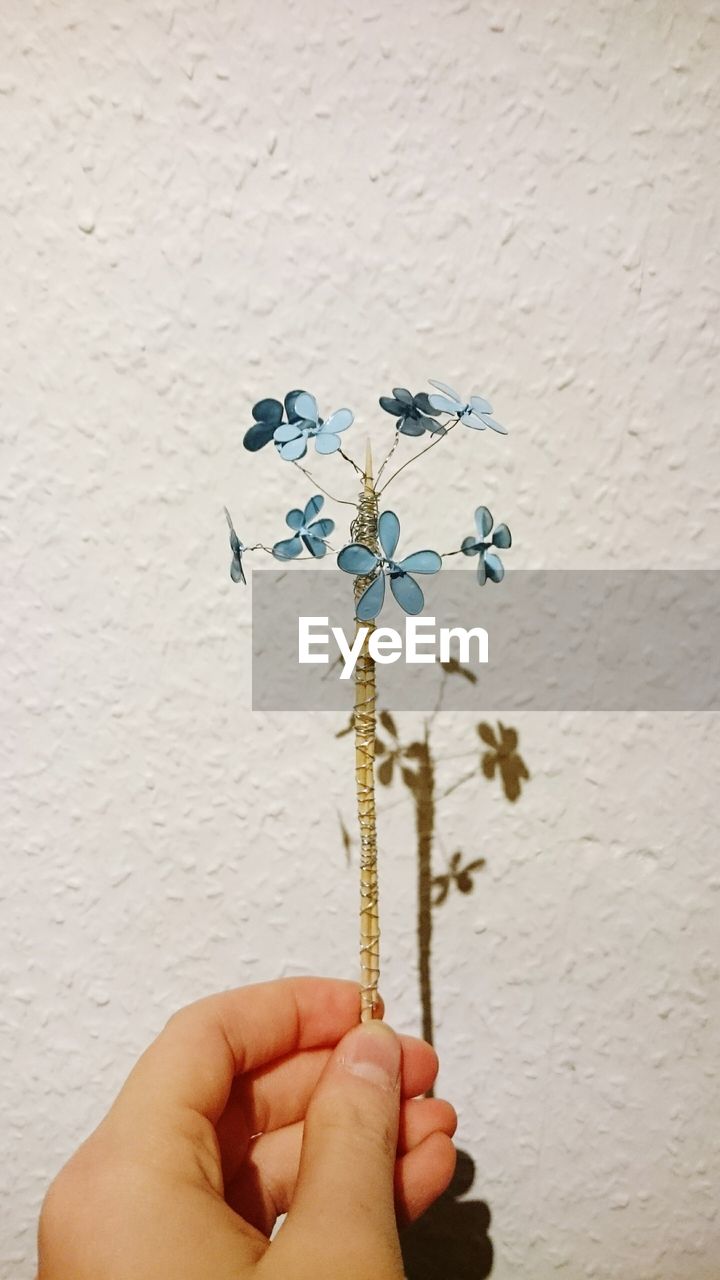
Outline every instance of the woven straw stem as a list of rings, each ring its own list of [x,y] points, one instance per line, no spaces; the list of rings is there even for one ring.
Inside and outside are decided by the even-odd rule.
[[[355,670],[354,730],[355,734],[357,811],[360,834],[360,910],[361,1022],[372,1020],[378,1001],[378,986],[380,967],[380,945],[374,769],[376,724],[376,696],[375,663],[368,650],[368,641],[374,629],[374,622],[362,624],[356,621],[356,635],[361,626],[368,626],[368,631]],[[364,487],[359,499],[357,515],[351,525],[351,538],[377,552],[378,499],[373,484],[371,461],[368,448]],[[370,575],[357,578],[355,584],[356,602],[372,580]]]

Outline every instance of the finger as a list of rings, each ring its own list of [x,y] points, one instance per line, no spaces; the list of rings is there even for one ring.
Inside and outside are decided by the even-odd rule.
[[[257,1137],[252,1144],[246,1160],[235,1176],[226,1186],[225,1200],[243,1219],[269,1236],[277,1217],[289,1210],[295,1192],[303,1135],[303,1120]],[[434,1132],[441,1132],[451,1137],[456,1129],[457,1117],[453,1107],[443,1099],[412,1099],[404,1102],[401,1106],[398,1145],[399,1157],[415,1148]],[[414,1185],[412,1167],[405,1176],[404,1196],[416,1199],[422,1196],[423,1188]]]
[[[213,995],[189,1005],[172,1016],[163,1031],[137,1062],[118,1098],[115,1108],[138,1119],[154,1120],[174,1108],[189,1108],[216,1124],[227,1103],[233,1080],[237,1075],[294,1052],[322,1045],[333,1046],[359,1019],[359,987],[355,982],[320,978],[293,978],[252,985]]]
[[[330,1048],[320,1048],[291,1055],[234,1081],[228,1103],[216,1127],[221,1152],[223,1172],[226,1180],[234,1177],[243,1162],[249,1136],[281,1129],[304,1118],[311,1097],[332,1053]],[[401,1036],[402,1056],[401,1097],[414,1097],[430,1088],[437,1076],[438,1060],[434,1049],[424,1041],[410,1036]]]
[[[354,1028],[337,1046],[310,1101],[305,1120],[301,1154],[294,1196],[286,1220],[272,1246],[280,1266],[299,1252],[307,1261],[306,1274],[343,1275],[361,1255],[367,1262],[367,1274],[403,1275],[394,1206],[394,1175],[400,1112],[401,1045],[396,1035],[384,1022],[371,1022]],[[327,1230],[327,1222],[334,1224],[331,1235]]]
[[[445,1132],[436,1131],[428,1136],[418,1145],[398,1160],[395,1172],[395,1201],[399,1224],[404,1225],[419,1218],[449,1186],[455,1169],[457,1153],[450,1136]]]
[[[457,1114],[454,1108],[447,1100],[435,1098],[413,1098],[402,1104],[400,1118],[397,1151],[397,1158],[401,1157],[415,1148],[434,1132],[441,1132],[452,1138],[457,1128]]]

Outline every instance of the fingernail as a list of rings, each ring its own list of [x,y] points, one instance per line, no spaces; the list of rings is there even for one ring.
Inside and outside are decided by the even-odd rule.
[[[394,1032],[380,1020],[374,1020],[354,1028],[345,1038],[339,1063],[350,1072],[386,1090],[394,1091],[399,1080],[401,1057],[401,1045]]]

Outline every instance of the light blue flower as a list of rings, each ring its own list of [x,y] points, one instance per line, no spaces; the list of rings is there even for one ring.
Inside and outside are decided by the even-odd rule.
[[[335,527],[333,519],[326,518],[315,520],[324,503],[324,497],[318,494],[310,499],[304,509],[294,508],[287,513],[286,522],[293,533],[293,537],[277,542],[272,549],[272,554],[279,560],[293,559],[300,555],[304,547],[314,558],[322,558],[328,550],[325,540],[333,531]]]
[[[429,403],[436,411],[454,414],[460,422],[476,430],[484,430],[488,427],[502,434],[508,434],[507,429],[492,417],[492,404],[482,396],[474,395],[465,401],[459,394],[446,384],[429,378],[429,383],[444,394],[429,396]]]
[[[478,583],[483,586],[487,580],[498,583],[503,579],[505,571],[499,556],[493,553],[489,548],[509,549],[513,543],[509,528],[504,524],[499,524],[488,541],[493,525],[493,518],[488,508],[480,505],[475,512],[475,521],[479,537],[471,535],[465,538],[461,545],[462,552],[467,556],[479,555],[477,574]]]
[[[392,594],[402,609],[412,615],[420,613],[424,605],[424,594],[410,573],[434,574],[442,568],[441,556],[433,550],[420,550],[398,561],[393,558],[399,541],[400,521],[393,511],[384,511],[378,519],[378,539],[382,554],[378,554],[362,543],[350,543],[340,551],[337,558],[338,568],[356,576],[375,575],[356,603],[356,617],[362,621],[374,620],[380,612],[384,603],[386,578],[389,578]]]
[[[326,420],[320,419],[316,398],[306,392],[300,392],[295,399],[293,406],[293,419],[275,429],[273,439],[281,457],[286,460],[295,461],[304,456],[307,450],[309,440],[314,438],[316,451],[321,454],[330,454],[341,448],[340,433],[348,429],[354,419],[352,412],[345,408],[337,410]]]

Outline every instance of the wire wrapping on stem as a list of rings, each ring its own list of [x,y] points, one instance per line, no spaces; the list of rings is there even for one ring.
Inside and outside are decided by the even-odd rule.
[[[368,649],[368,642],[375,625],[356,622],[356,631],[365,624],[368,629],[355,670],[354,729],[355,733],[357,810],[360,835],[360,952],[361,974],[361,1021],[372,1020],[378,1001],[378,987],[380,967],[380,944],[374,763],[376,730],[376,696],[375,663]],[[369,445],[364,487],[360,495],[357,514],[351,525],[351,537],[377,553],[378,498],[373,483]],[[356,578],[355,597],[356,602],[372,580],[372,574]]]

